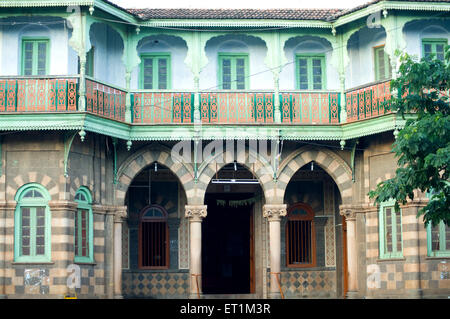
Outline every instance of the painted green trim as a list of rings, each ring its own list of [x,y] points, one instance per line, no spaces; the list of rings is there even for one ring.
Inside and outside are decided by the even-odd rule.
[[[51,262],[51,216],[48,204],[51,198],[47,190],[42,185],[35,183],[32,183],[21,186],[15,196],[15,200],[17,203],[14,215],[14,262]],[[45,232],[44,251],[45,251],[44,255],[36,255],[36,207],[44,207],[45,211],[44,234]],[[26,256],[22,255],[22,208],[25,207],[30,208],[30,255]],[[34,190],[42,194],[43,198],[24,198],[24,196],[29,190]]]
[[[400,231],[402,232],[403,227],[402,224],[402,214],[401,209],[399,212],[395,212],[394,205],[395,201],[391,200],[380,204],[379,211],[379,216],[378,220],[379,224],[379,255],[380,259],[403,258],[403,237],[402,233],[400,234],[401,238],[401,251],[397,251],[397,214],[400,214]],[[392,251],[390,252],[387,251],[387,242],[386,229],[387,227],[386,222],[387,214],[386,209],[391,208],[391,237],[392,243],[391,241]]]
[[[222,90],[246,90],[250,87],[249,78],[249,72],[250,74],[249,65],[249,53],[236,53],[218,52],[218,67],[217,80],[218,88]],[[231,67],[231,89],[224,89],[222,81],[223,77],[223,64],[222,62],[226,59],[230,59]],[[236,61],[241,58],[245,59],[244,60],[244,81],[245,89],[237,89],[236,70],[237,66]]]
[[[450,257],[450,247],[447,249],[445,249],[446,245],[446,232],[445,230],[446,226],[443,221],[440,221],[439,225],[436,227],[439,227],[439,249],[433,251],[432,246],[432,235],[431,233],[432,227],[430,222],[426,227],[427,233],[427,256],[432,257]]]
[[[92,202],[92,198],[91,193],[87,187],[81,186],[78,190],[75,195],[82,194],[86,197],[86,201],[75,199],[78,205],[76,213],[78,217],[74,219],[78,221],[78,253],[76,250],[74,253],[74,262],[81,263],[94,263],[93,242],[93,221]],[[82,225],[81,214],[83,210],[88,211],[88,221],[87,230],[88,234],[87,238],[88,244],[88,256],[80,256],[82,247],[81,246],[82,237],[81,232]],[[74,243],[77,239],[77,233],[76,235],[74,231]]]
[[[140,56],[141,62],[140,66],[139,83],[139,88],[144,90],[144,60],[147,58],[153,58],[152,67],[153,72],[152,77],[153,82],[152,85],[152,90],[162,90],[158,88],[159,86],[159,72],[158,63],[159,59],[167,59],[167,86],[166,90],[170,90],[172,86],[171,63],[171,54],[167,52],[153,52],[149,53],[142,53]]]
[[[296,89],[300,91],[300,81],[299,77],[300,65],[300,59],[307,59],[307,76],[308,88],[305,90],[311,91],[322,90],[326,90],[326,61],[325,54],[307,54],[301,53],[303,54],[295,54],[295,63],[296,67],[295,72],[295,81]],[[321,89],[313,89],[313,71],[312,60],[314,59],[320,59],[321,63],[321,72],[322,70],[321,79]],[[302,91],[304,90],[306,89],[302,89]]]
[[[20,61],[21,65],[21,75],[25,75],[25,47],[26,43],[32,43],[32,70],[30,75],[38,75],[38,43],[45,43],[46,47],[46,58],[45,73],[40,75],[45,75],[49,74],[50,60],[50,39],[47,37],[22,37],[21,42],[22,40],[21,49],[21,57]]]
[[[422,58],[425,57],[425,45],[427,44],[431,45],[431,53],[436,56],[436,45],[442,44],[445,47],[448,43],[448,39],[444,38],[422,38],[421,55]]]

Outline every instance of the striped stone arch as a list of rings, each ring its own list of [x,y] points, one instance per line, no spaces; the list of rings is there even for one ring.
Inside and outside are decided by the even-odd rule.
[[[244,166],[251,171],[254,169],[254,176],[258,179],[263,190],[266,203],[270,203],[272,198],[274,197],[275,186],[273,180],[273,169],[270,161],[255,152],[250,152],[246,150],[244,155],[240,154],[237,155],[236,159],[238,163]],[[210,182],[216,173],[216,162],[219,157],[223,163],[217,163],[217,171],[218,171],[227,164],[234,162],[233,154],[225,151],[214,155],[204,160],[204,161],[200,166],[198,172],[198,179],[195,196],[195,204],[199,205],[204,203],[205,193]],[[255,159],[254,168],[252,163],[250,163],[249,156],[251,155]]]
[[[69,176],[68,178],[70,179],[69,184],[69,200],[73,201],[76,193],[82,185],[83,186],[87,187],[91,193],[92,198],[94,202],[97,201],[98,203],[100,198],[96,198],[98,193],[94,193],[94,184],[92,180],[89,180],[87,175],[82,175],[84,176]]]
[[[6,201],[13,201],[16,193],[19,188],[26,184],[33,183],[37,183],[41,185],[47,189],[51,197],[51,200],[60,200],[60,185],[53,180],[50,176],[37,172],[30,172],[18,175],[13,178],[8,178],[6,186]]]
[[[279,190],[277,194],[282,195],[279,199],[283,200],[285,191],[288,184],[293,175],[303,166],[313,161],[326,171],[332,178],[338,187],[340,192],[343,204],[347,204],[351,202],[352,198],[352,173],[350,168],[346,162],[336,154],[334,152],[324,149],[319,149],[308,147],[302,147],[289,155],[279,166],[277,182]]]
[[[115,189],[115,199],[116,205],[124,206],[126,193],[133,179],[146,167],[156,161],[160,164],[166,166],[179,180],[185,191],[188,203],[189,205],[189,194],[193,193],[194,185],[194,171],[191,164],[184,163],[177,160],[174,162],[171,157],[171,150],[160,145],[156,145],[154,146],[146,147],[138,151],[128,158],[120,167],[117,174],[117,183]]]

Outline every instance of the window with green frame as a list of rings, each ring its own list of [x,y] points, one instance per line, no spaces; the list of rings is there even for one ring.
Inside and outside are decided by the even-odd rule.
[[[433,257],[450,257],[450,227],[446,225],[442,220],[439,224],[434,227],[432,227],[430,222],[427,226],[427,246],[428,256]]]
[[[14,220],[15,229],[14,256],[14,262],[50,262],[51,256],[51,218],[48,204],[50,196],[46,189],[41,185],[32,183],[22,186],[16,194],[15,199],[17,203]]]
[[[48,74],[49,60],[49,39],[36,39],[28,38],[22,40],[22,52],[21,75],[44,75]]]
[[[310,55],[300,54],[296,56],[296,77],[297,89],[302,90],[322,90],[326,89],[325,56],[323,55]]]
[[[78,205],[76,214],[75,215],[75,223],[74,236],[75,246],[74,244],[75,255],[74,262],[93,262],[93,223],[92,202],[92,198],[89,190],[85,187],[81,187],[77,192],[74,199]]]
[[[444,49],[448,42],[447,39],[422,39],[422,53],[423,57],[426,57],[432,54],[438,59],[442,61],[444,61]]]
[[[382,46],[376,47],[374,48],[375,66],[375,79],[376,81],[380,81],[385,80],[391,78],[392,71],[392,67],[391,67],[389,55],[384,51],[384,45]]]
[[[140,85],[141,89],[171,89],[171,63],[170,54],[166,53],[146,53],[141,55]]]
[[[225,90],[244,90],[249,87],[248,78],[249,66],[248,58],[248,54],[244,53],[219,53],[218,59],[219,67],[219,76],[218,80],[219,84],[219,88]]]
[[[401,210],[396,213],[394,206],[394,202],[390,201],[390,202],[381,203],[379,213],[379,230],[380,258],[384,259],[395,258],[403,258],[402,232],[402,223]]]

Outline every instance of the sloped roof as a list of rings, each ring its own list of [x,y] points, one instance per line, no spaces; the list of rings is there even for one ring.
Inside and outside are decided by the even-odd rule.
[[[340,17],[365,8],[371,5],[384,1],[408,2],[413,3],[425,3],[429,2],[438,3],[450,3],[450,0],[373,0],[357,7],[348,9],[270,9],[188,9],[184,8],[170,9],[154,9],[150,8],[136,9],[125,9],[130,13],[143,20],[158,19],[257,19],[290,20],[310,20],[333,21]]]
[[[291,20],[326,20],[330,17],[338,14],[344,10],[341,9],[128,9],[128,11],[143,20],[156,19],[268,19]]]

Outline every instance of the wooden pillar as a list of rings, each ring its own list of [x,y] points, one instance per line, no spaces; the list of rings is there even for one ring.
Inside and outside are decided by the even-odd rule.
[[[202,221],[207,215],[207,205],[185,205],[185,216],[189,219],[190,229],[190,289],[189,298],[194,299],[200,299],[202,295],[202,283],[201,279],[202,271],[202,251],[201,253],[202,245]]]
[[[281,258],[281,244],[280,225],[281,217],[287,214],[286,204],[271,205],[267,204],[263,206],[263,216],[268,219],[269,223],[269,238],[270,260],[270,289],[268,295],[269,299],[278,299],[282,297],[281,274],[280,270]]]
[[[114,254],[113,267],[114,271],[113,275],[114,281],[114,299],[122,299],[122,284],[121,279],[122,281],[122,223],[124,218],[126,218],[126,207],[116,210],[114,217]]]
[[[347,298],[356,298],[358,294],[357,261],[357,248],[356,225],[356,211],[348,209],[344,209],[339,213],[345,217],[347,230],[347,236],[346,240],[347,244],[347,253],[348,285]]]

